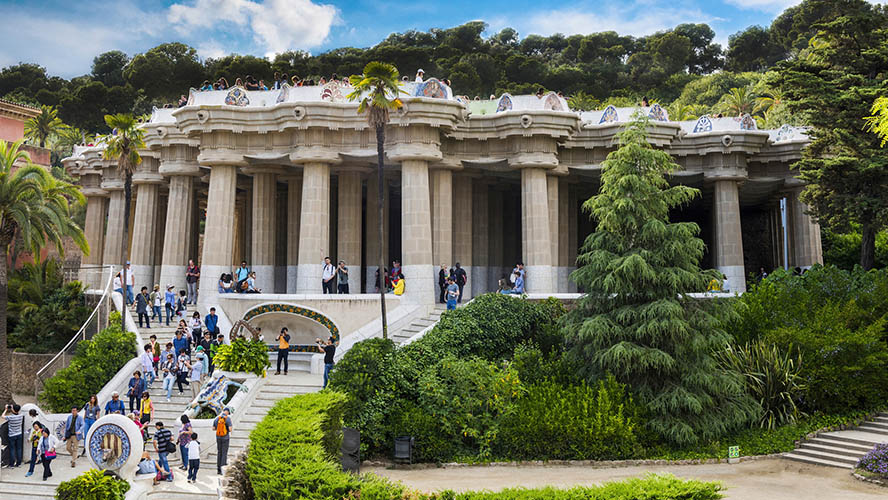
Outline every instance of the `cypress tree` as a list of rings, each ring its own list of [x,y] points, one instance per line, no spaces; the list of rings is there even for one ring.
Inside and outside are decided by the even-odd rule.
[[[671,443],[685,445],[712,439],[751,421],[761,409],[745,392],[741,375],[721,369],[712,353],[731,343],[731,336],[722,329],[719,314],[730,314],[730,306],[721,300],[691,298],[690,293],[702,291],[717,272],[700,270],[699,264],[705,245],[698,237],[699,227],[693,223],[669,223],[668,210],[686,204],[699,194],[699,190],[680,185],[670,186],[666,176],[679,168],[666,152],[653,149],[646,140],[649,119],[637,115],[618,136],[621,146],[602,163],[600,192],[582,205],[599,226],[585,241],[578,261],[581,266],[571,277],[586,293],[566,319],[566,333],[572,354],[581,359],[585,377],[591,380],[611,374],[631,388],[636,399],[647,408],[649,428]]]

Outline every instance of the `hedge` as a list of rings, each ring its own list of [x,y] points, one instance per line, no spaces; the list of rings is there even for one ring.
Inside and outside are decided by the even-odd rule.
[[[129,483],[111,475],[106,475],[103,471],[96,469],[91,469],[70,480],[62,482],[57,488],[55,496],[56,500],[124,500],[126,492],[130,489]]]
[[[332,391],[294,396],[278,402],[251,433],[246,467],[254,498],[269,500],[310,499],[319,500],[339,500],[345,498],[368,500],[575,500],[631,500],[643,498],[649,500],[713,500],[722,498],[720,483],[683,480],[667,475],[650,475],[644,478],[615,482],[593,487],[581,487],[565,490],[551,488],[535,489],[511,489],[498,492],[455,492],[422,493],[373,474],[353,475],[342,471],[338,463],[341,419],[346,396]]]

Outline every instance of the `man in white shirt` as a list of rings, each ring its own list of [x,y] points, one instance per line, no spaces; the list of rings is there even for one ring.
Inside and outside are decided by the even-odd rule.
[[[324,294],[334,294],[333,285],[333,281],[335,274],[335,268],[332,264],[332,261],[330,257],[325,257],[322,275],[322,288]]]
[[[131,268],[131,263],[127,260],[126,265],[124,272],[124,280],[126,287],[126,297],[128,305],[133,305],[135,297],[134,292],[134,285],[135,285],[133,272]]]
[[[418,69],[416,74],[415,81],[417,83],[422,83],[424,80],[424,72],[422,69]]]

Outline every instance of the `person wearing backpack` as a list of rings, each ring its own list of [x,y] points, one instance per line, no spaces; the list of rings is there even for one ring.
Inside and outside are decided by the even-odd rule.
[[[227,465],[227,458],[230,441],[230,433],[232,429],[232,422],[230,416],[230,411],[227,407],[223,409],[222,414],[216,417],[213,423],[213,428],[216,434],[217,450],[217,474],[222,475],[222,467]]]
[[[172,434],[170,430],[165,428],[163,422],[159,421],[155,423],[156,430],[153,441],[155,450],[158,455],[158,461],[168,476],[166,481],[173,481],[173,476],[167,458],[169,453],[175,453],[176,449],[176,445],[172,440]]]

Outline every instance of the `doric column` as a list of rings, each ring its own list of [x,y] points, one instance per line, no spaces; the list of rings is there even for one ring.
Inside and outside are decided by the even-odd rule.
[[[329,255],[329,238],[330,222],[328,218],[330,199],[330,167],[329,163],[311,162],[304,165],[303,176],[302,202],[300,217],[300,236],[297,278],[297,293],[322,293],[322,281],[323,259]]]
[[[567,258],[568,266],[571,271],[577,268],[577,261],[580,243],[579,238],[578,216],[581,214],[576,187],[572,190],[569,186],[568,191],[568,210],[567,217],[568,229],[567,234],[568,238],[567,247]],[[568,282],[568,290],[571,294],[577,292],[577,285],[572,280]]]
[[[163,182],[163,178],[157,171],[157,159],[150,156],[144,156],[138,170],[133,176],[133,182],[136,193],[136,199],[132,229],[132,244],[130,256],[137,291],[142,286],[153,287],[154,277],[156,238],[158,222],[158,184]]]
[[[476,179],[472,186],[472,252],[473,256],[470,274],[470,284],[473,297],[489,291],[489,224],[488,201],[488,185],[484,179]]]
[[[103,261],[103,265],[113,265],[119,272],[121,264],[123,266],[123,236],[122,232],[123,224],[125,199],[122,187],[116,189],[114,186],[102,184],[109,192],[108,220],[106,234],[104,242]]]
[[[349,271],[348,281],[350,293],[355,294],[361,292],[362,270],[361,256],[362,252],[362,183],[361,174],[357,171],[341,171],[338,176],[338,192],[337,259],[345,261]]]
[[[529,293],[551,293],[554,289],[554,281],[551,256],[551,238],[548,202],[548,187],[546,169],[528,166],[521,169],[522,195],[522,239],[523,259],[526,271],[526,288]]]
[[[367,176],[367,185],[365,237],[366,247],[365,255],[367,261],[364,266],[365,272],[365,289],[367,293],[375,293],[375,274],[380,258],[378,217],[378,175],[375,170]],[[390,199],[387,187],[388,180],[384,179],[385,183],[384,190],[383,229],[384,238],[382,251],[383,259],[388,260],[389,211]]]
[[[161,183],[158,187],[158,202],[157,200],[158,209],[156,215],[157,222],[155,225],[155,247],[154,254],[155,258],[154,273],[152,279],[154,284],[161,284],[160,278],[162,263],[163,248],[165,241],[165,226],[167,214],[168,202],[168,195],[167,186]]]
[[[733,179],[715,181],[713,186],[714,190],[715,240],[716,268],[727,277],[727,286],[730,292],[745,292],[746,288],[739,201],[738,182]]]
[[[820,227],[808,214],[808,207],[799,198],[802,188],[795,188],[787,194],[787,220],[791,228],[792,241],[790,258],[792,262],[791,267],[799,267],[806,269],[814,265],[823,263]]]
[[[302,176],[286,176],[287,186],[287,198],[288,207],[287,230],[287,254],[286,264],[287,268],[286,289],[286,293],[291,294],[297,293],[297,281],[299,250],[300,224],[302,191]]]
[[[558,284],[555,291],[565,293],[569,292],[570,276],[572,269],[569,263],[569,217],[568,212],[569,208],[569,189],[566,177],[559,177],[558,211],[557,220],[558,233],[557,237],[559,242],[558,247],[557,261],[558,271]]]
[[[433,261],[436,266],[443,264],[449,267],[454,266],[453,253],[453,179],[451,170],[444,168],[439,168],[431,171],[431,190],[430,194],[433,256]]]
[[[218,294],[218,277],[223,273],[231,272],[231,267],[235,234],[234,214],[236,191],[237,167],[230,164],[217,164],[210,167],[210,172],[205,229],[205,243],[203,247],[201,263],[201,276],[209,279],[200,279],[199,298],[201,304],[214,303]]]
[[[274,274],[276,243],[275,237],[276,187],[276,175],[280,170],[276,167],[251,167],[244,169],[244,173],[253,175],[252,190],[251,258],[252,256],[251,268],[256,274],[256,281],[259,288],[270,293],[274,292],[275,278]]]
[[[163,251],[161,258],[160,284],[163,290],[170,284],[175,286],[177,290],[186,289],[185,275],[188,259],[195,256],[188,256],[190,244],[190,234],[193,218],[194,176],[200,172],[197,163],[175,170],[176,174],[169,176],[169,190],[166,217]],[[201,271],[202,281],[211,281],[216,282],[220,273],[216,275],[216,280],[202,267]],[[165,166],[162,162],[160,172],[165,173]],[[211,236],[208,241],[215,242],[215,238]],[[204,244],[204,253],[208,245]]]
[[[550,254],[549,258],[552,268],[552,278],[553,282],[551,292],[562,292],[562,272],[559,261],[560,249],[560,225],[559,221],[560,199],[560,193],[559,184],[560,176],[552,175],[547,175],[547,201],[548,207],[549,241]]]
[[[84,229],[84,234],[89,245],[90,251],[88,255],[84,256],[80,279],[89,288],[102,288],[105,284],[102,279],[103,273],[98,269],[103,263],[103,257],[105,234],[105,223],[107,216],[107,192],[97,187],[81,190],[87,199]]]
[[[453,218],[452,225],[453,259],[454,263],[459,262],[462,268],[466,271],[468,280],[467,285],[463,290],[462,302],[464,303],[472,297],[472,288],[475,277],[472,272],[473,259],[472,240],[473,230],[472,226],[473,220],[473,197],[472,178],[466,175],[456,175],[453,179]]]
[[[489,257],[488,262],[488,289],[496,290],[498,282],[502,275],[507,265],[514,265],[514,263],[508,264],[504,263],[503,258],[504,243],[503,236],[503,193],[494,186],[491,186],[488,195],[488,212],[489,216],[488,233],[488,253]]]
[[[407,289],[403,300],[415,303],[432,305],[435,301],[436,273],[432,258],[432,230],[429,194],[429,177],[428,162],[424,160],[404,159],[402,163],[402,257],[403,271],[407,280]]]

